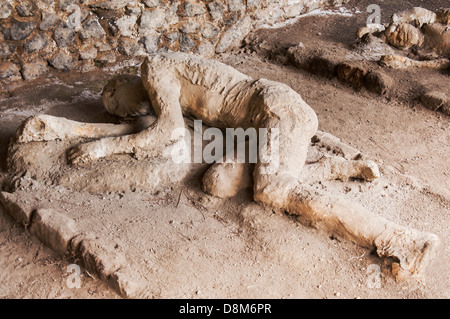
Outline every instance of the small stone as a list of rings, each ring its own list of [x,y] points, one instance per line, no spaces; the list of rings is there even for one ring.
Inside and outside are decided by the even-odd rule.
[[[96,17],[91,17],[84,21],[82,25],[82,28],[80,32],[80,36],[82,39],[97,38],[97,39],[101,38],[106,34],[104,30]]]
[[[178,11],[178,3],[179,2],[175,1],[167,8],[166,13],[166,21],[167,25],[171,25],[176,24],[179,22],[179,17],[177,13]]]
[[[24,49],[27,53],[31,53],[40,50],[48,45],[48,40],[46,36],[42,34],[38,34],[33,38],[29,40],[25,41],[24,48]]]
[[[13,9],[11,4],[7,1],[0,1],[0,19],[4,19],[8,18],[11,14]]]
[[[194,46],[195,46],[195,42],[187,35],[186,34],[182,34],[180,38],[180,46],[179,48],[181,52],[187,52],[191,51]]]
[[[207,5],[207,7],[209,12],[213,20],[219,20],[223,17],[224,13],[224,9],[223,5],[219,2],[212,2]]]
[[[60,52],[54,56],[50,61],[50,64],[57,69],[65,71],[69,71],[70,70],[75,66],[76,62],[76,61],[71,55],[61,52]]]
[[[251,28],[251,17],[247,16],[241,20],[235,25],[228,29],[223,35],[216,47],[216,53],[221,53],[225,52],[228,48],[241,41],[242,41],[249,32]]]
[[[364,80],[365,87],[370,91],[378,94],[381,95],[388,94],[391,89],[393,85],[393,80],[391,77],[384,73],[376,71],[372,71],[367,74]]]
[[[61,25],[54,31],[53,36],[53,38],[58,46],[58,47],[63,48],[69,46],[75,39],[76,35],[75,31],[69,28],[68,29],[65,25]]]
[[[192,1],[186,1],[184,7],[186,16],[191,17],[204,14],[206,11],[204,7],[200,4],[195,3]]]
[[[47,7],[49,6],[53,6],[55,2],[55,0],[40,0],[37,4],[40,9],[43,7],[47,6]]]
[[[31,201],[25,202],[25,198],[30,199],[31,195],[28,193],[21,193],[19,197],[16,193],[10,193],[1,191],[0,194],[0,203],[3,207],[4,211],[14,218],[18,222],[24,225],[28,225],[33,211],[36,207],[36,201]],[[1,76],[2,64],[0,64],[0,78]]]
[[[69,6],[73,4],[77,4],[81,1],[77,0],[59,0],[59,9],[66,11]]]
[[[133,31],[135,25],[137,20],[137,16],[133,15],[124,15],[124,16],[117,20],[115,23],[122,36],[129,37],[132,35]]]
[[[158,6],[160,4],[160,0],[145,0],[141,1],[148,7],[151,8]]]
[[[142,49],[137,40],[128,38],[123,38],[119,39],[119,45],[118,49],[121,54],[129,56],[135,56],[144,55],[145,53]]]
[[[0,57],[7,57],[14,53],[14,48],[12,44],[9,44],[3,41],[4,42],[0,42]]]
[[[39,27],[41,30],[46,31],[53,26],[54,26],[59,19],[58,18],[56,15],[50,12],[44,11],[43,10],[41,15],[42,17]]]
[[[147,287],[144,280],[137,275],[136,272],[130,274],[125,272],[121,269],[121,270],[117,271],[112,275],[110,280],[112,287],[119,291],[122,296],[126,298],[141,298]]]
[[[22,67],[22,74],[25,80],[32,80],[38,78],[43,75],[47,73],[49,68],[48,69],[48,64],[44,61],[35,61],[37,62],[32,62],[23,64]]]
[[[16,8],[17,12],[18,12],[19,16],[24,17],[29,17],[34,15],[34,12],[35,8],[32,2],[28,0],[21,0]]]
[[[77,235],[75,222],[69,218],[55,210],[51,209],[37,209],[32,218],[30,229],[30,233],[34,234],[38,238],[45,244],[57,252],[62,254],[67,252],[71,239]]]
[[[143,40],[145,49],[149,53],[153,53],[157,51],[159,46],[160,40],[160,35],[158,34],[153,34],[155,35],[151,35],[145,36]]]
[[[96,48],[98,48],[99,51],[102,52],[113,50],[113,47],[108,43],[104,43],[98,42],[95,44]]]
[[[234,12],[244,10],[245,8],[245,7],[242,0],[229,0],[228,3],[228,7],[230,12]]]
[[[95,70],[96,67],[95,66],[94,62],[90,60],[82,60],[84,61],[80,61],[79,65],[77,67],[77,71],[82,72],[89,72]]]
[[[139,31],[140,35],[146,35],[153,32],[156,29],[164,25],[165,21],[165,15],[164,11],[160,9],[155,9],[157,10],[143,12],[140,23],[139,27]]]
[[[444,93],[436,91],[430,91],[432,92],[427,92],[421,96],[420,100],[423,106],[433,111],[436,111],[447,103],[448,101],[447,97]]]
[[[142,9],[140,7],[128,6],[127,5],[126,12],[127,14],[132,16],[136,16],[137,17],[140,13],[141,15]]]
[[[208,39],[212,38],[217,35],[219,31],[213,24],[209,23],[205,23],[201,30],[201,33],[204,38]]]
[[[80,55],[80,58],[84,60],[92,60],[96,58],[97,56],[97,49],[94,47],[90,47],[79,51]]]
[[[175,31],[176,32],[167,33],[169,34],[164,34],[164,38],[168,40],[169,47],[175,45],[177,41],[178,41],[180,37],[180,33]]]
[[[340,297],[341,293],[340,295],[340,292],[336,292],[335,295],[336,297]]]
[[[116,61],[116,56],[114,52],[108,51],[110,52],[102,52],[99,54],[98,55],[95,60],[96,61],[103,63],[115,63]],[[103,197],[102,199],[104,199]]]
[[[11,62],[2,62],[4,63],[0,63],[0,79],[5,79],[10,78],[8,79],[14,80],[18,79],[19,76],[20,78],[20,70],[19,66]]]
[[[199,24],[195,22],[190,21],[184,24],[183,25],[180,30],[181,32],[191,34],[189,33],[194,33],[200,28]]]
[[[99,8],[109,10],[117,10],[123,8],[134,1],[135,0],[106,0],[98,3],[90,4],[90,7],[97,8]]]
[[[120,269],[127,269],[126,265],[129,265],[129,261],[125,257],[123,253],[119,250],[114,248],[116,246],[114,242],[111,242],[104,239],[96,239],[88,237],[82,238],[85,236],[78,236],[79,246],[79,252],[82,261],[86,268],[87,269],[102,280],[107,280],[112,277],[113,274]]]
[[[93,9],[93,13],[101,20],[112,21],[116,20],[122,16],[122,14],[121,10],[109,10],[97,8],[95,9]]]
[[[0,24],[0,31],[3,35],[3,39],[7,40],[11,40],[11,29],[9,25],[9,28],[7,24],[4,24],[6,25]],[[1,37],[0,35],[0,39],[2,39]]]
[[[260,0],[247,0],[246,3],[247,7],[255,7],[259,5],[260,4]]]
[[[32,21],[28,22],[23,22],[15,20],[13,20],[12,25],[10,31],[10,36],[12,40],[23,40],[25,39],[32,33],[34,29],[36,24]]]

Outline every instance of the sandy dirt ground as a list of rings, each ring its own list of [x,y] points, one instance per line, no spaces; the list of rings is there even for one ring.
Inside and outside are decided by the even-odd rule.
[[[383,21],[396,11],[418,4],[431,9],[447,5],[446,1],[405,1],[400,5],[393,1],[356,1],[346,6],[352,15],[308,16],[280,30],[259,30],[257,44],[265,43],[259,51],[254,44],[222,55],[218,59],[256,78],[262,77],[286,83],[296,90],[318,114],[320,130],[331,133],[379,163],[382,173],[381,180],[369,184],[353,181],[344,184],[336,181],[323,183],[322,187],[338,195],[347,196],[385,217],[398,223],[437,234],[441,241],[438,255],[421,281],[397,282],[390,273],[389,262],[379,258],[371,251],[305,226],[286,216],[260,207],[251,203],[248,190],[229,200],[217,200],[201,192],[198,174],[182,184],[153,193],[138,190],[133,192],[111,192],[99,195],[71,191],[65,188],[43,188],[37,183],[25,186],[22,192],[41,195],[43,201],[65,205],[59,207],[84,227],[115,243],[148,281],[153,278],[150,297],[165,298],[450,298],[449,246],[450,138],[450,117],[426,109],[415,99],[418,87],[439,82],[439,87],[448,90],[448,76],[437,71],[419,70],[390,74],[406,88],[391,96],[378,96],[365,90],[356,91],[335,79],[326,79],[288,65],[283,57],[287,48],[302,42],[306,47],[322,45],[324,50],[331,50],[335,47],[347,48],[354,40],[354,34],[366,19],[365,9],[369,3],[380,3]],[[78,262],[67,256],[59,256],[46,247],[2,211],[0,221],[0,298],[122,298],[95,275],[83,271],[81,288],[68,288],[68,265]],[[1,92],[0,109],[0,158],[3,178],[6,174],[6,154],[8,142],[21,122],[30,115],[45,113],[88,122],[118,122],[102,110],[100,94],[112,72],[104,71],[81,76],[56,73],[54,77],[38,80],[23,87],[6,89]],[[97,224],[89,224],[83,215],[96,215]],[[137,67],[131,66],[120,70],[125,73],[137,73]],[[379,285],[374,285],[374,270],[380,269]],[[147,241],[138,241],[145,236]]]

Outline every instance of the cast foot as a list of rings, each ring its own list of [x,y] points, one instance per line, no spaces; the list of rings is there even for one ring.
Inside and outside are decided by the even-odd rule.
[[[381,257],[393,257],[395,261],[392,266],[392,272],[395,277],[400,280],[405,280],[412,276],[420,275],[430,260],[434,257],[439,241],[438,237],[434,234],[425,232],[421,232],[416,230],[396,227],[395,229],[387,229],[375,239],[374,243],[377,249],[377,254]]]

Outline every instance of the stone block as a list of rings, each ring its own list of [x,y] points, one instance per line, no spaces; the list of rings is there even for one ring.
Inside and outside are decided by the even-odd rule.
[[[34,15],[36,9],[33,3],[29,0],[20,0],[16,8],[18,15],[22,17],[30,17]]]
[[[228,8],[230,12],[235,12],[245,10],[245,6],[242,0],[228,0]]]
[[[47,73],[49,69],[48,64],[46,61],[32,61],[34,62],[24,63],[22,66],[22,74],[25,80],[32,80],[38,78],[43,75]]]
[[[55,41],[58,47],[63,48],[68,47],[75,39],[76,35],[75,31],[69,28],[64,25],[60,25],[54,32],[53,34],[53,38]]]
[[[165,13],[162,9],[158,9],[151,11],[144,11],[142,14],[140,21],[139,29],[139,33],[141,36],[146,35],[153,32],[156,29],[163,26],[165,22]]]
[[[204,7],[201,3],[197,3],[193,1],[186,1],[184,5],[185,13],[186,16],[189,17],[197,16],[206,13],[206,9]]]
[[[31,215],[34,209],[37,208],[37,200],[29,196],[22,194],[19,197],[16,193],[0,192],[0,203],[3,207],[6,212],[18,222],[23,225],[28,225],[30,222]]]
[[[125,298],[145,298],[144,294],[146,293],[147,287],[146,280],[139,276],[136,272],[130,273],[123,269],[114,272],[111,276],[109,280],[109,284],[118,292]]]
[[[1,1],[0,4],[0,19],[5,19],[9,17],[11,15],[13,7],[12,6],[9,2],[5,1]]]
[[[98,53],[97,49],[94,47],[87,47],[89,48],[85,48],[79,51],[80,55],[80,58],[84,60],[92,60],[96,58]]]
[[[76,225],[74,221],[56,210],[41,208],[36,210],[32,217],[30,229],[30,233],[34,235],[46,245],[58,253],[63,254],[67,252],[71,239],[77,235]]]
[[[18,65],[11,62],[5,62],[1,63],[0,61],[0,80],[3,79],[16,80],[21,79],[20,73],[20,69]]]
[[[224,33],[216,47],[216,53],[222,53],[226,51],[229,47],[238,42],[243,40],[246,35],[247,35],[251,28],[251,17],[247,16],[241,20],[235,25],[231,27]]]
[[[115,22],[115,24],[120,32],[120,35],[127,37],[128,37],[132,36],[135,25],[137,20],[137,16],[133,15],[124,15]]]
[[[59,52],[49,61],[51,65],[57,69],[65,71],[69,71],[70,70],[75,66],[76,62],[76,61],[72,56],[68,54],[63,52]]]
[[[154,34],[145,36],[143,39],[144,46],[147,52],[149,53],[153,53],[157,51],[159,47],[160,39],[160,35],[156,33]]]
[[[85,40],[85,39],[96,38],[94,39],[99,39],[106,35],[106,33],[103,28],[100,24],[97,18],[91,17],[84,21],[82,25],[82,28],[79,33],[80,33],[80,37]]]
[[[38,34],[31,39],[25,41],[24,45],[24,49],[27,53],[31,53],[42,49],[48,45],[48,38],[43,34]]]
[[[78,254],[81,258],[85,267],[99,278],[106,281],[116,272],[120,269],[126,267],[128,263],[122,252],[120,246],[114,243],[103,241],[99,238],[95,238],[85,237],[78,245]]]
[[[40,29],[44,31],[46,31],[56,24],[56,23],[59,19],[54,13],[45,11],[42,11],[41,16],[41,22],[39,26]]]
[[[208,4],[207,7],[212,19],[215,20],[219,20],[223,18],[224,12],[224,8],[222,4],[223,3],[217,2],[216,1]]]
[[[124,8],[124,7],[133,2],[135,1],[133,0],[107,0],[103,1],[97,2],[90,4],[90,7],[103,9],[108,10],[116,10]]]
[[[444,93],[436,91],[431,91],[423,94],[420,98],[422,105],[429,109],[433,111],[436,111],[448,103],[448,99],[446,95]]]
[[[376,93],[380,95],[384,95],[389,93],[392,88],[394,83],[392,78],[388,75],[384,73],[376,71],[372,71],[367,74],[364,80],[365,87],[370,91]]]
[[[25,22],[14,20],[13,20],[10,31],[10,34],[11,40],[23,40],[27,38],[33,31],[35,29],[36,23],[33,21]]]

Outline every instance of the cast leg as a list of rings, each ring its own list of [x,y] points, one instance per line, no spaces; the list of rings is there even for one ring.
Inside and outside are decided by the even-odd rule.
[[[400,279],[405,279],[412,275],[420,275],[435,253],[438,242],[438,237],[431,233],[419,231],[396,224],[372,212],[360,205],[338,197],[333,197],[320,190],[313,188],[308,185],[299,185],[291,191],[286,209],[291,214],[297,216],[300,222],[322,230],[331,235],[340,237],[349,240],[369,249],[376,248],[377,254],[381,257],[393,257],[395,262],[392,273]]]
[[[57,117],[49,115],[40,115],[27,118],[18,129],[16,134],[17,142],[21,143],[25,143],[33,141],[47,141],[60,139],[61,140],[78,137],[91,138],[98,138],[112,136],[116,136],[133,133],[135,129],[135,125],[131,124],[117,124],[95,123],[84,123],[71,120],[61,117]]]
[[[433,234],[418,231],[394,224],[368,210],[360,205],[338,198],[333,197],[310,186],[299,182],[300,173],[305,163],[307,149],[314,131],[317,127],[313,118],[303,118],[297,116],[308,116],[308,106],[304,104],[296,105],[292,102],[296,107],[304,110],[303,114],[294,115],[290,108],[274,113],[266,119],[262,126],[269,129],[278,127],[279,135],[279,150],[278,169],[271,172],[269,168],[274,163],[257,161],[253,177],[254,183],[254,199],[266,206],[281,209],[292,215],[298,216],[298,220],[359,244],[371,248],[376,247],[379,255],[383,257],[392,255],[398,262],[399,274],[403,275],[419,273],[433,254],[438,241],[437,237]],[[330,162],[330,171],[321,173],[330,176],[337,175],[331,171],[332,166],[349,176],[360,175],[364,169],[365,165],[359,166],[352,161],[346,162],[339,162],[334,163]],[[269,137],[268,146],[269,150],[274,147]],[[276,99],[266,99],[266,101],[276,101]],[[270,105],[266,105],[270,109],[275,109]]]
[[[332,157],[323,157],[316,163],[308,164],[303,168],[301,179],[303,183],[330,180],[337,180],[346,181],[351,178],[364,180],[365,181],[372,181],[378,178],[380,175],[378,167],[376,163],[370,160],[347,160],[341,157],[334,156]]]

